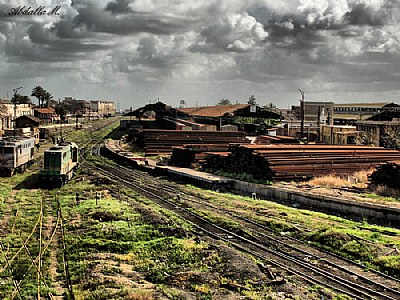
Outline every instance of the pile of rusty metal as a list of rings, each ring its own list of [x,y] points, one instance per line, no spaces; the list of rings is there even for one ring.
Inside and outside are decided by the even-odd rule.
[[[228,144],[190,144],[172,148],[171,158],[169,164],[180,167],[197,167],[201,164],[205,162],[205,156],[209,153],[219,153],[228,151]]]
[[[300,142],[298,139],[291,137],[285,136],[281,136],[277,135],[277,136],[264,135],[260,135],[259,137],[258,135],[254,142],[256,144],[300,144]]]
[[[244,132],[203,131],[197,130],[189,130],[185,131],[179,130],[144,130],[137,139],[137,144],[144,149],[146,156],[172,153],[172,148],[190,144],[211,145],[224,145],[226,148],[229,143],[248,143],[248,139],[246,139]]]
[[[375,171],[371,174],[370,178],[369,178],[372,184],[378,185],[382,184],[392,188],[400,189],[400,160],[395,160],[397,161],[390,161],[386,163],[380,164]]]
[[[391,160],[400,160],[400,151],[388,150],[382,148],[363,146],[308,145],[230,145],[229,150],[230,154],[219,155],[215,153],[205,156],[206,161],[203,165],[203,169],[215,169],[222,170],[233,173],[250,173],[255,179],[276,180],[304,180],[319,176],[333,173],[339,175],[353,173],[357,171],[373,168],[383,162]]]

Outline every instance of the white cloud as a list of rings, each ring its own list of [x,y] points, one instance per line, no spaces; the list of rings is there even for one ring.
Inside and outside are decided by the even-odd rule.
[[[362,81],[364,89],[377,88],[378,83],[391,90],[399,69],[400,37],[400,4],[395,1],[373,0],[254,0],[246,1],[224,0],[201,0],[195,1],[169,0],[74,0],[10,1],[0,0],[0,12],[5,13],[13,6],[26,5],[51,7],[61,3],[62,9],[60,17],[9,17],[0,19],[0,89],[5,90],[16,81],[24,80],[34,86],[37,81],[50,84],[61,91],[65,91],[65,82],[61,83],[59,78],[67,78],[70,84],[92,92],[97,89],[85,88],[85,84],[98,87],[106,93],[127,94],[116,87],[135,88],[138,94],[146,95],[155,90],[177,95],[180,89],[200,93],[201,89],[195,87],[199,81],[203,87],[225,89],[236,84],[255,88],[266,93],[270,90],[274,93],[297,86],[313,89],[317,84],[323,92],[340,87],[343,91],[352,90]],[[23,64],[23,71],[17,68]],[[158,89],[157,84],[164,88]]]
[[[349,11],[349,8],[347,0],[299,0],[300,5],[298,6],[299,11],[306,15],[307,22],[310,24],[315,24],[322,23],[333,24],[340,23],[345,14]]]
[[[250,16],[246,13],[241,14],[229,14],[226,16],[222,16],[211,23],[206,25],[201,28],[199,38],[196,44],[191,47],[193,51],[204,52],[210,52],[231,51],[236,52],[247,51],[257,47],[261,46],[263,41],[268,37],[268,33],[264,30],[263,25],[256,21],[254,17]]]

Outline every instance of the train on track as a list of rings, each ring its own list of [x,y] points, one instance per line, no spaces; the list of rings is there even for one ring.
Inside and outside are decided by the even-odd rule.
[[[12,137],[4,137],[0,139],[0,172],[2,176],[12,176],[16,172],[24,172],[27,166],[33,163],[34,159],[35,151],[35,137],[22,137],[14,136]]]
[[[79,154],[80,150],[76,143],[70,142],[61,142],[49,148],[49,149],[44,152],[44,162],[43,167],[39,175],[41,183],[51,186],[58,185],[62,185],[69,181],[73,176],[79,166]]]

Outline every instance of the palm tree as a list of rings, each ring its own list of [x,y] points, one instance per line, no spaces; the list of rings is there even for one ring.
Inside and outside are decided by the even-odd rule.
[[[32,95],[38,99],[39,107],[41,107],[43,105],[44,97],[47,91],[40,86],[36,86],[32,91],[31,97]]]
[[[42,99],[43,101],[43,105],[44,107],[48,107],[50,102],[54,99],[53,98],[52,94],[46,91],[45,92]]]
[[[29,97],[24,95],[23,97],[21,94],[16,93],[12,98],[11,101],[11,103],[23,104],[27,104],[31,103],[31,101]]]

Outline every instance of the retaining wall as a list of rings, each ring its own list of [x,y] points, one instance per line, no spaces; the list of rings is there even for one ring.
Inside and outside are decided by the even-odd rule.
[[[267,199],[291,205],[298,205],[305,208],[316,208],[324,211],[340,213],[357,216],[358,219],[379,220],[379,223],[395,227],[400,228],[400,208],[392,207],[366,202],[361,203],[353,200],[335,197],[318,195],[312,194],[311,192],[295,191],[288,189],[262,185],[254,184],[236,180],[232,180],[232,184],[233,190],[238,193],[250,195],[256,193],[257,198]]]

